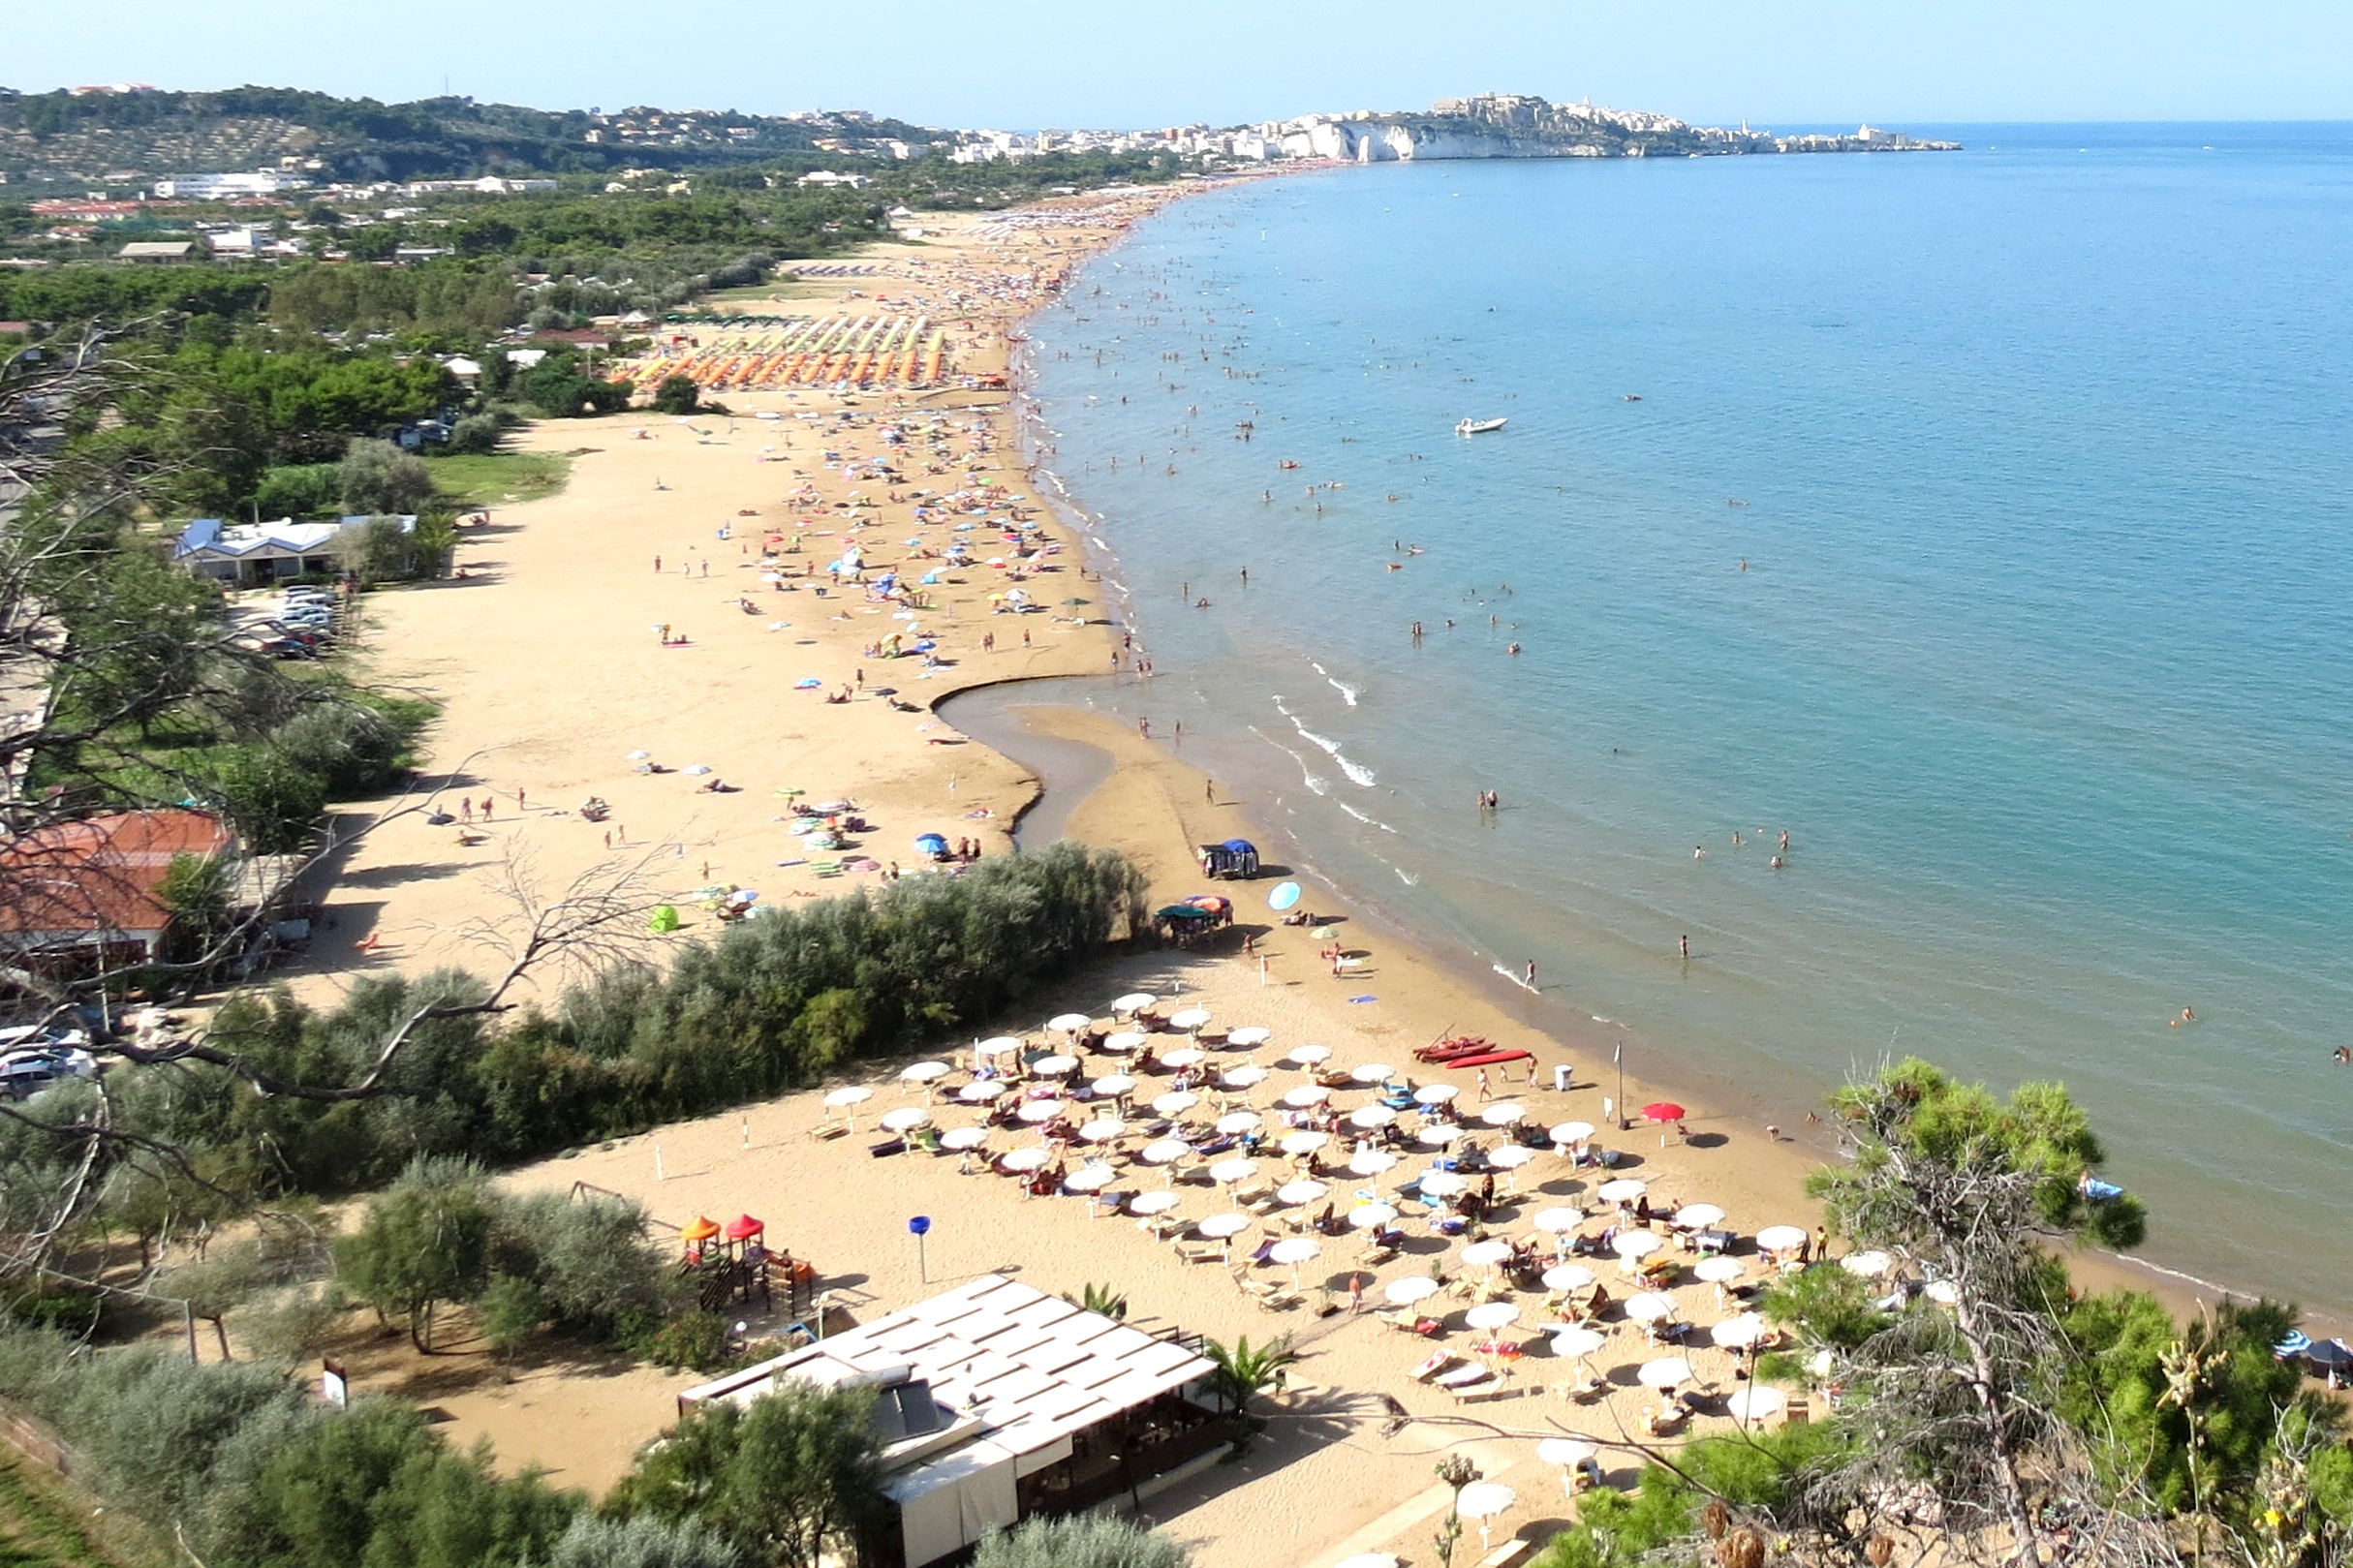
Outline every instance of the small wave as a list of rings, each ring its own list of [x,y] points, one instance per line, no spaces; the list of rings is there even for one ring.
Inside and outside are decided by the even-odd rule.
[[[1317,796],[1329,796],[1329,781],[1315,774],[1302,755],[1267,735],[1255,725],[1251,725],[1251,731],[1271,746],[1292,759],[1300,767],[1304,784]]]
[[[1403,882],[1409,886],[1418,886],[1419,878],[1409,874],[1401,868],[1391,867]]]

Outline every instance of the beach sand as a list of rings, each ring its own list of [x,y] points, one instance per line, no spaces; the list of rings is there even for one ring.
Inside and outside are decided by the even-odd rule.
[[[330,920],[296,983],[319,1003],[359,974],[450,963],[489,969],[518,878],[552,896],[578,876],[638,864],[687,918],[679,938],[641,939],[645,957],[713,928],[693,896],[707,883],[756,888],[764,902],[842,892],[873,876],[817,877],[786,830],[784,787],[857,802],[876,859],[913,868],[916,833],[975,838],[997,855],[1038,782],[925,711],[901,713],[871,693],[886,685],[919,707],[972,685],[1032,676],[1109,673],[1119,637],[1069,537],[1027,586],[1052,614],[988,615],[995,571],[954,572],[921,621],[941,636],[944,669],[861,656],[898,622],[857,593],[773,592],[755,567],[763,534],[809,518],[806,559],[830,559],[844,538],[837,501],[892,487],[843,479],[812,428],[745,415],[838,408],[830,394],[724,394],[738,415],[673,423],[643,415],[535,425],[521,445],[574,454],[569,487],[465,532],[466,579],[368,598],[366,654],[375,678],[432,695],[443,711],[426,743],[425,781],[492,813],[479,845],[408,815],[354,843],[326,900]],[[1308,1357],[1247,1461],[1210,1468],[1148,1501],[1144,1514],[1197,1548],[1200,1568],[1327,1561],[1371,1549],[1421,1556],[1446,1495],[1430,1469],[1441,1452],[1464,1451],[1521,1498],[1497,1528],[1540,1536],[1567,1512],[1559,1474],[1533,1457],[1536,1438],[1572,1430],[1615,1440],[1635,1421],[1643,1331],[1616,1319],[1594,1363],[1617,1386],[1590,1406],[1545,1394],[1575,1368],[1539,1352],[1522,1362],[1508,1399],[1463,1406],[1406,1376],[1431,1347],[1374,1319],[1379,1283],[1460,1250],[1413,1225],[1408,1256],[1378,1273],[1362,1315],[1262,1311],[1213,1263],[1188,1265],[1133,1223],[1074,1198],[1025,1198],[1016,1184],[923,1153],[871,1158],[868,1137],[812,1138],[824,1114],[816,1090],[541,1163],[505,1178],[519,1187],[592,1185],[637,1198],[661,1221],[755,1213],[863,1319],[998,1268],[1050,1292],[1114,1282],[1142,1326],[1177,1325],[1223,1339],[1292,1333]],[[1470,1076],[1413,1068],[1411,1052],[1448,1032],[1485,1035],[1536,1053],[1536,1083],[1501,1085],[1537,1122],[1602,1122],[1601,1098],[1620,1094],[1602,1038],[1545,1039],[1478,987],[1390,938],[1336,929],[1363,965],[1335,976],[1305,931],[1271,925],[1262,882],[1223,885],[1259,938],[1255,956],[1222,942],[1118,957],[1007,1018],[937,1042],[944,1061],[982,1032],[1030,1027],[1139,987],[1209,1007],[1219,1024],[1271,1029],[1261,1064],[1303,1042],[1328,1045],[1342,1066],[1378,1060],[1425,1081]],[[556,1363],[431,1389],[456,1441],[491,1438],[506,1468],[539,1463],[560,1484],[603,1489],[669,1420],[687,1375]],[[1249,830],[1249,803],[1220,799],[1163,746],[1095,714],[1047,708],[1023,714],[1034,731],[1108,755],[1109,777],[1068,812],[1069,835],[1128,851],[1148,872],[1156,904],[1204,889],[1189,846]],[[1048,236],[960,219],[920,250],[880,250],[887,274],[854,281],[860,291],[944,305],[1014,279],[955,320],[959,370],[998,371],[1034,277],[1115,237],[1157,195]],[[1819,1155],[1693,1102],[1688,1145],[1648,1129],[1601,1132],[1658,1201],[1718,1203],[1737,1231],[1815,1222],[1801,1181]],[[985,477],[1032,506],[999,394],[949,392],[927,400],[860,397],[858,411],[946,411],[960,453],[975,418],[989,431]],[[1523,1235],[1535,1209],[1591,1196],[1592,1178],[1547,1153],[1518,1178],[1525,1195],[1497,1231]],[[870,566],[891,564],[915,531],[902,503],[860,531]],[[668,768],[703,764],[739,792],[705,793],[698,775],[635,773],[624,756],[641,748]],[[1358,1244],[1338,1237],[1304,1282],[1345,1281]],[[921,1098],[877,1062],[871,1115]],[[1726,1313],[1685,1271],[1681,1314],[1704,1326]],[[904,487],[957,488],[964,470],[925,476],[917,443]],[[1341,1175],[1331,1196],[1396,1186],[1420,1161],[1370,1182]],[[916,1213],[933,1217],[925,1279],[905,1223]],[[1345,891],[1309,884],[1305,907],[1345,918]],[[1690,1351],[1702,1378],[1729,1383],[1725,1352]],[[1189,1216],[1222,1209],[1223,1193],[1183,1185]],[[1446,1348],[1468,1348],[1461,1302],[1448,1301]],[[1303,1077],[1285,1068],[1255,1092],[1261,1108]],[[838,438],[840,450],[877,451],[871,424]],[[866,694],[840,705],[822,701],[863,669]],[[590,793],[612,805],[603,826],[576,815]],[[411,1368],[361,1384],[415,1390]],[[1634,1465],[1623,1449],[1601,1461],[1624,1483]],[[1575,1089],[1549,1088],[1559,1061],[1575,1064]],[[1651,1099],[1651,1086],[1627,1079],[1625,1103]],[[1141,1166],[1120,1188],[1160,1184]],[[806,481],[816,505],[784,502]],[[690,640],[662,646],[659,623]]]

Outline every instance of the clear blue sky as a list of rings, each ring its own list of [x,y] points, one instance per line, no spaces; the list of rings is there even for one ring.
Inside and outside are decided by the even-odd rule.
[[[2353,118],[2353,2],[2338,0],[1492,0],[1449,4],[1421,0],[1202,0],[1147,7],[1088,1],[689,0],[519,5],[512,0],[224,0],[192,9],[185,0],[14,0],[0,55],[0,84],[31,90],[125,79],[191,89],[257,82],[402,100],[443,91],[548,108],[647,104],[769,111],[855,106],[946,127],[1122,126],[1272,118],[1316,109],[1418,108],[1440,95],[1496,89],[1659,110],[1705,122],[1776,122]]]

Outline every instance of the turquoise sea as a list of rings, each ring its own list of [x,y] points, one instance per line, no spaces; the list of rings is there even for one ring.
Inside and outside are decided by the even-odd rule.
[[[2334,1314],[2353,1310],[2344,1176],[2353,1148],[2353,1072],[2329,1057],[2353,1029],[2353,126],[1905,127],[1965,141],[1962,154],[1375,166],[1258,182],[1179,202],[1101,259],[1031,329],[1037,442],[1099,538],[1157,676],[1099,695],[1169,731],[1280,836],[1283,851],[1477,968],[1538,963],[1549,1005],[1622,1023],[1649,1071],[1735,1085],[1755,1114],[1790,1124],[1849,1069],[1913,1052],[1998,1085],[2059,1076],[2091,1107],[2121,1179],[2152,1203],[2154,1261]],[[1508,416],[1501,434],[1457,438],[1464,416]]]

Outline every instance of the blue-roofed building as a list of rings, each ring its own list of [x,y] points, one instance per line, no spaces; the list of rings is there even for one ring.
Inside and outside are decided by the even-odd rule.
[[[348,516],[332,522],[296,522],[289,518],[267,523],[238,524],[216,519],[200,519],[190,522],[173,544],[173,560],[194,574],[233,587],[257,587],[300,575],[332,573],[340,569],[339,542],[344,536],[375,520],[367,516]],[[404,533],[413,532],[418,518],[407,514],[396,519]]]

